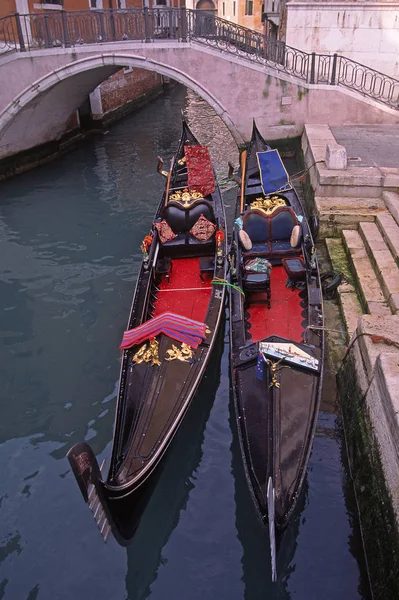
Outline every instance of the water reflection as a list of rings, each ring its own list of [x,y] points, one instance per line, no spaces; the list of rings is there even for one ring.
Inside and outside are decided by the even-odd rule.
[[[112,539],[105,547],[88,510],[83,503],[64,454],[74,442],[88,438],[100,460],[109,458],[119,366],[118,347],[127,318],[140,259],[139,245],[149,226],[165,182],[154,172],[157,154],[168,160],[173,155],[180,136],[180,111],[184,108],[191,127],[209,147],[220,177],[226,172],[227,159],[238,164],[238,152],[229,133],[208,106],[179,86],[166,95],[115,126],[108,135],[87,140],[78,150],[48,165],[2,184],[0,211],[0,381],[0,460],[3,468],[0,483],[0,598],[7,600],[121,599],[164,598],[251,600],[263,599],[360,598],[359,583],[356,513],[345,506],[340,438],[333,404],[322,414],[309,467],[308,483],[284,545],[278,586],[271,586],[268,541],[256,519],[244,479],[237,445],[229,424],[229,368],[228,337],[223,344],[170,451],[158,485],[132,545],[123,549]],[[235,189],[223,194],[232,219]]]
[[[191,407],[167,455],[158,481],[137,531],[128,549],[128,570],[126,578],[126,587],[129,599],[142,600],[151,594],[151,585],[157,577],[158,569],[163,563],[162,552],[179,521],[181,512],[185,511],[191,490],[195,488],[197,471],[203,456],[203,446],[205,435],[205,429],[221,378],[221,356],[223,349],[223,326],[214,349],[212,362],[202,382]]]

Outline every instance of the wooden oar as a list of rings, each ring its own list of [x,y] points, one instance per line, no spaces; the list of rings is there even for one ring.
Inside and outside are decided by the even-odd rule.
[[[247,150],[244,150],[241,155],[240,160],[241,158],[241,192],[240,205],[240,209],[241,215],[244,211],[245,199],[245,174],[246,168]]]
[[[170,170],[168,174],[166,186],[165,199],[165,206],[167,205],[168,201],[169,190],[171,181],[172,172],[174,164],[174,156],[171,160]]]

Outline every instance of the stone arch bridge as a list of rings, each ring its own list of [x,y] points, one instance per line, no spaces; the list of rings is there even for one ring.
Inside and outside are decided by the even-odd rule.
[[[102,81],[122,67],[129,66],[152,70],[171,78],[192,89],[212,106],[225,123],[238,143],[248,140],[254,117],[263,135],[270,140],[301,135],[304,123],[399,123],[398,101],[399,82],[362,66],[361,74],[353,67],[350,81],[348,74],[349,61],[341,57],[309,55],[269,40],[263,36],[204,13],[200,16],[194,11],[166,9],[161,14],[167,26],[159,26],[160,18],[147,9],[134,11],[136,28],[126,25],[132,17],[133,11],[91,11],[84,15],[79,11],[79,23],[86,18],[85,27],[77,30],[76,17],[71,13],[45,15],[14,15],[0,21],[0,159],[62,137],[71,114]]]

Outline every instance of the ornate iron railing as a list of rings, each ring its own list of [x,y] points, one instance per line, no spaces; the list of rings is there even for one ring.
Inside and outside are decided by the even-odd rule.
[[[133,40],[147,42],[162,40],[192,41],[210,46],[240,58],[290,74],[310,84],[340,85],[399,110],[399,81],[389,76],[342,56],[309,53],[287,46],[284,42],[273,40],[259,33],[217,17],[211,13],[184,9],[154,8],[134,9],[110,9],[79,11],[58,11],[21,15],[17,13],[0,19],[0,55],[13,51],[27,51],[40,48],[71,47],[80,45]]]

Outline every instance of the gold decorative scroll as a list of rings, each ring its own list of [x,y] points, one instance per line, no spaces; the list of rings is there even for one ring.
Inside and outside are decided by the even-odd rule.
[[[169,196],[169,200],[176,201],[182,203],[183,207],[186,208],[190,206],[194,202],[198,200],[204,198],[200,192],[194,191],[190,192],[186,187],[185,189],[176,191]]]
[[[271,214],[273,212],[279,207],[286,206],[286,203],[284,199],[278,196],[267,196],[261,197],[256,198],[256,200],[251,203],[251,209],[254,208],[261,210],[267,214]]]
[[[151,366],[157,365],[160,366],[159,356],[158,352],[159,344],[156,339],[152,339],[149,343],[149,347],[147,349],[147,343],[143,344],[143,345],[132,358],[132,362],[136,364],[140,364],[144,362],[148,363],[151,362]]]
[[[179,360],[183,362],[189,362],[193,357],[193,351],[191,347],[184,343],[182,343],[180,349],[172,343],[172,349],[167,350],[166,353],[169,357],[165,358],[166,361]]]
[[[182,166],[186,163],[186,158],[184,155],[179,161],[178,159],[178,163],[181,167]]]

